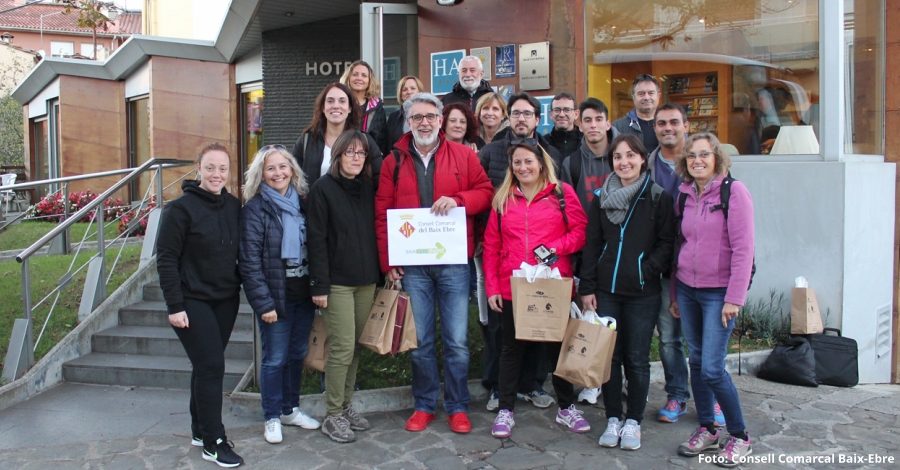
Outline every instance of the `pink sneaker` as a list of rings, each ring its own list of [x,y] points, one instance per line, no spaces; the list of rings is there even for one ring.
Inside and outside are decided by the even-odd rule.
[[[556,419],[557,423],[565,425],[572,431],[576,433],[588,433],[591,429],[590,424],[582,417],[582,411],[576,409],[574,404],[566,409],[559,409]]]

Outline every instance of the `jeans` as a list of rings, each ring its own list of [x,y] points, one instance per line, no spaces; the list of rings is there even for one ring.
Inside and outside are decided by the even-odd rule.
[[[303,361],[307,353],[310,333],[315,312],[315,307],[310,298],[303,301],[286,301],[284,318],[279,318],[275,323],[266,323],[258,315],[262,355],[260,367],[260,383],[261,397],[265,420],[278,418],[283,414],[291,414],[294,407],[298,407],[303,366]]]
[[[500,359],[503,342],[501,328],[500,314],[488,308],[486,293],[484,285],[483,257],[475,257],[475,264],[478,277],[478,298],[480,314],[484,314],[487,319],[487,324],[480,323],[484,346],[483,355],[483,364],[482,385],[488,392],[499,391],[499,381]],[[531,342],[526,348],[523,359],[518,382],[518,392],[526,394],[538,390],[542,390],[549,372],[547,352],[543,342]]]
[[[617,338],[611,365],[610,380],[601,387],[607,418],[617,418],[623,422],[622,395],[622,365],[628,382],[627,412],[624,419],[632,419],[640,424],[646,407],[646,399],[649,390],[650,372],[649,353],[653,332],[656,327],[659,312],[660,296],[637,297],[601,292],[597,292],[597,303],[599,315],[616,318],[617,328]]]
[[[657,326],[659,334],[659,353],[663,368],[666,383],[665,388],[667,395],[667,400],[675,400],[681,403],[688,401],[690,397],[688,389],[688,367],[684,352],[684,345],[682,339],[682,329],[681,320],[672,316],[668,309],[669,305],[670,278],[662,278],[661,305]]]
[[[469,269],[467,265],[404,266],[403,289],[409,294],[416,324],[418,347],[411,352],[412,366],[412,390],[415,410],[430,413],[435,413],[440,387],[440,377],[436,352],[436,335],[437,321],[435,310],[436,302],[439,309],[443,348],[444,406],[448,414],[466,412],[471,399],[467,385],[469,368],[468,331],[468,301]]]
[[[190,389],[191,393],[189,408],[192,422],[192,432],[198,433],[194,437],[201,437],[206,446],[214,444],[218,438],[225,438],[225,430],[222,421],[223,383],[225,368],[224,352],[230,338],[237,315],[240,300],[238,296],[220,301],[205,301],[188,298],[184,298],[184,306],[190,328],[173,328],[183,346],[192,366]]]
[[[699,423],[714,423],[714,404],[717,400],[726,419],[728,433],[733,434],[743,432],[745,429],[739,397],[729,374],[725,369],[725,359],[729,339],[734,327],[734,319],[729,320],[726,328],[722,324],[722,313],[726,288],[693,288],[677,280],[677,300],[683,328],[689,351],[690,376]]]
[[[526,351],[535,351],[531,346],[534,342],[515,339],[515,324],[512,309],[512,301],[503,300],[503,310],[499,315],[501,323],[503,339],[503,347],[500,359],[499,388],[499,408],[514,411],[516,400],[516,391],[519,385],[520,372],[526,359]],[[573,385],[564,379],[554,375],[551,380],[560,409],[564,409],[573,404],[575,398]],[[540,343],[545,345],[547,360],[555,366],[558,362],[561,346],[561,342]]]
[[[375,284],[362,286],[331,286],[331,291],[328,297],[327,308],[322,309],[327,331],[328,356],[326,362],[325,382],[327,386],[325,390],[326,414],[340,414],[344,407],[350,404],[354,391],[359,360],[362,346],[357,344],[372,306],[375,293]]]

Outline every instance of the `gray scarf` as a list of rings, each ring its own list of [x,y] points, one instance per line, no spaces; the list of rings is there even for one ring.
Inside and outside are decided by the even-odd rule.
[[[608,219],[615,224],[620,224],[625,221],[627,211],[630,206],[632,201],[640,191],[647,176],[647,172],[643,172],[635,182],[626,187],[622,187],[621,179],[616,173],[612,173],[604,184],[601,192],[600,201],[600,208],[605,209]]]

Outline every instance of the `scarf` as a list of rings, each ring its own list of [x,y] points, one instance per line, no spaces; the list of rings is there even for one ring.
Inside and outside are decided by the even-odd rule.
[[[283,197],[278,191],[263,183],[261,186],[263,199],[273,204],[282,212],[280,216],[283,227],[283,234],[281,250],[281,257],[294,266],[300,266],[302,259],[301,247],[304,243],[305,219],[300,212],[301,207],[299,196],[290,184],[286,193]]]
[[[632,201],[641,189],[647,177],[647,172],[643,172],[635,182],[626,187],[622,187],[621,178],[615,173],[611,173],[606,182],[604,183],[600,198],[600,208],[605,209],[608,219],[615,224],[620,224],[625,221],[627,211]]]

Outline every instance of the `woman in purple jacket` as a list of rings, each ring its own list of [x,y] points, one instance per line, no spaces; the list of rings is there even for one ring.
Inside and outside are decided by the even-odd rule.
[[[715,136],[708,133],[697,133],[688,138],[682,157],[676,161],[676,171],[685,182],[679,188],[686,196],[680,230],[683,238],[678,238],[670,310],[675,317],[680,317],[690,356],[691,383],[700,425],[678,449],[680,455],[695,456],[702,452],[719,450],[722,432],[714,428],[714,403],[718,400],[725,417],[729,436],[724,438],[715,463],[724,467],[736,467],[743,457],[751,453],[750,438],[745,428],[739,397],[725,366],[728,342],[740,309],[744,304],[751,277],[754,249],[754,221],[752,201],[748,189],[741,183],[733,180],[727,213],[722,211],[720,189],[732,163]]]

